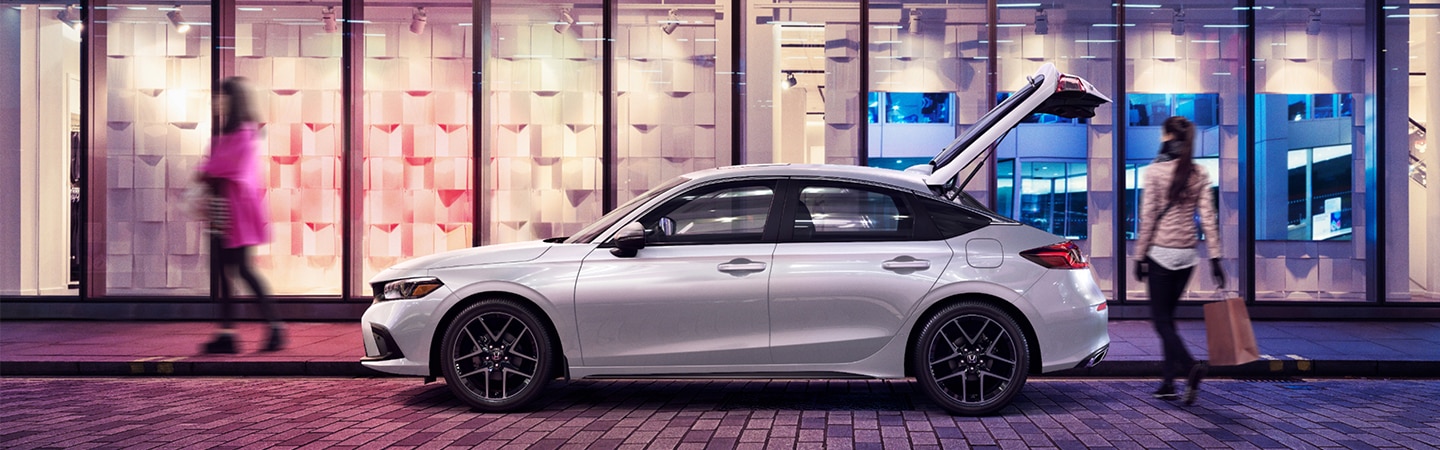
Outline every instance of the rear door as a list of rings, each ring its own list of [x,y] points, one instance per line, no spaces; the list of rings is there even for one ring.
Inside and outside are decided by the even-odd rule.
[[[781,241],[776,247],[770,285],[770,304],[772,352],[776,364],[839,363],[859,360],[874,354],[898,333],[907,313],[931,289],[951,258],[951,248],[942,240],[922,240],[917,223],[914,201],[910,194],[866,184],[838,181],[797,179],[789,181],[785,199],[786,219],[782,220]]]

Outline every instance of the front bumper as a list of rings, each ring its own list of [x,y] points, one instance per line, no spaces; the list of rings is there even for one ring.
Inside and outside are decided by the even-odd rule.
[[[372,304],[362,316],[361,327],[365,356],[360,361],[364,366],[388,374],[415,376],[430,376],[430,348],[434,339],[435,329],[441,318],[442,302],[452,294],[448,287],[442,287],[424,297],[417,299],[383,301]]]

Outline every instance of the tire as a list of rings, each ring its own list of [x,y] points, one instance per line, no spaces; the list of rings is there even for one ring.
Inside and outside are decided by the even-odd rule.
[[[534,313],[510,299],[483,300],[464,309],[447,328],[444,335],[440,354],[442,371],[447,384],[455,395],[476,410],[487,412],[507,412],[519,409],[535,398],[549,380],[553,358],[552,335]]]
[[[974,416],[993,414],[1008,405],[1023,387],[1029,372],[1029,349],[1026,336],[1012,317],[995,306],[978,302],[963,302],[946,307],[927,320],[913,345],[910,364],[922,389],[933,401],[952,414]]]

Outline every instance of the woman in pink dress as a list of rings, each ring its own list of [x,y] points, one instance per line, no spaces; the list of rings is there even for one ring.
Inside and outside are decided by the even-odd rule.
[[[216,254],[221,273],[219,291],[211,293],[220,305],[221,331],[202,348],[207,353],[237,353],[234,325],[234,288],[231,280],[237,276],[246,283],[258,301],[262,315],[269,324],[270,333],[264,351],[276,351],[284,346],[283,326],[277,317],[273,303],[264,282],[253,270],[253,247],[269,241],[268,216],[264,203],[264,187],[259,170],[257,126],[258,119],[251,91],[244,78],[232,77],[223,80],[220,92],[214,98],[214,108],[221,114],[223,126],[220,133],[212,138],[209,157],[203,162],[197,177],[207,184],[217,199],[211,218],[211,248]]]

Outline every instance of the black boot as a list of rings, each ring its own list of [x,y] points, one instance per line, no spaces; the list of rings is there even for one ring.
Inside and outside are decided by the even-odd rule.
[[[204,344],[202,348],[203,352],[209,354],[234,354],[238,352],[234,336],[232,333],[218,333],[213,340]]]
[[[284,330],[282,326],[276,325],[272,325],[267,343],[263,350],[267,352],[272,352],[281,350],[285,345],[286,341],[284,335]]]

